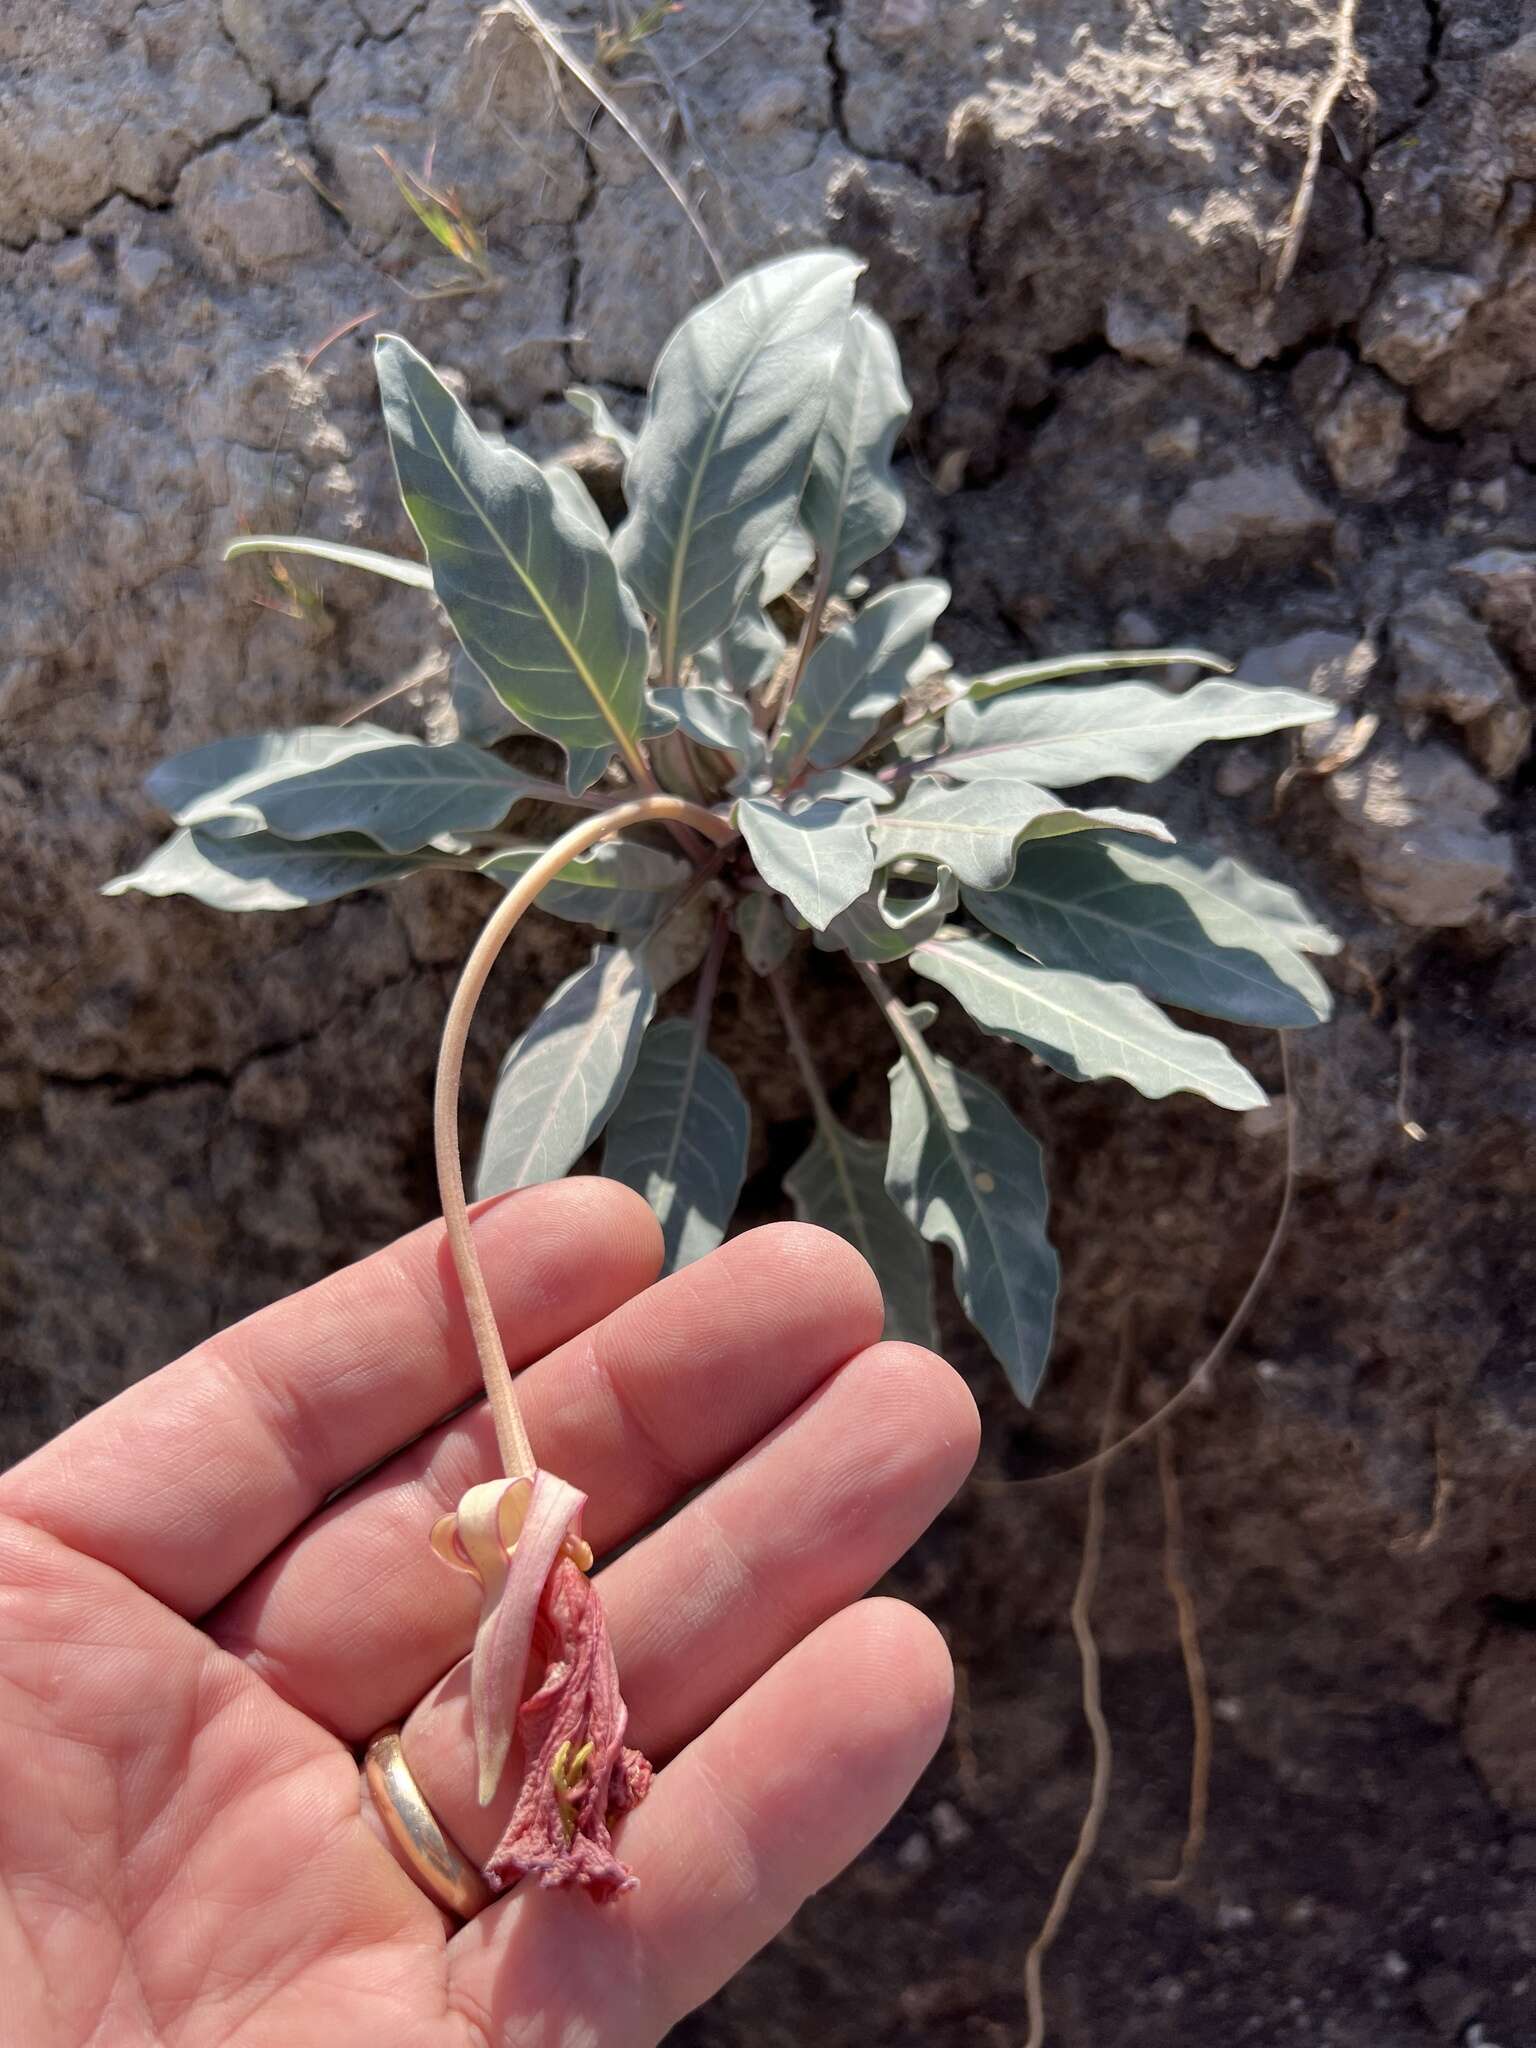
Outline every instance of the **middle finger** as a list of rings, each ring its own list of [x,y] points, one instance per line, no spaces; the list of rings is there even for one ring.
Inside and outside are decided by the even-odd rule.
[[[788,1415],[832,1372],[878,1337],[883,1317],[878,1289],[864,1261],[839,1238],[807,1226],[785,1223],[749,1233],[646,1292],[518,1376],[518,1395],[540,1461],[592,1495],[584,1530],[598,1553],[629,1537],[694,1485],[724,1468]],[[429,1528],[467,1488],[499,1471],[494,1439],[483,1402],[427,1436],[316,1517],[208,1618],[214,1639],[248,1660],[286,1700],[348,1740],[359,1741],[409,1709],[468,1647],[478,1615],[478,1593],[467,1576],[448,1571],[427,1545]]]

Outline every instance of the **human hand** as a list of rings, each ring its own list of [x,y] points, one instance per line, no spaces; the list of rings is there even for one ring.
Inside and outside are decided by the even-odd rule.
[[[478,1590],[428,1549],[432,1522],[499,1467],[484,1401],[443,1422],[478,1386],[478,1369],[437,1225],[224,1333],[127,1391],[0,1480],[0,2041],[36,2048],[172,2043],[182,2048],[497,2048],[650,2044],[721,1984],[884,1825],[941,1740],[950,1705],[950,1662],[934,1627],[900,1602],[857,1598],[911,1543],[962,1481],[976,1450],[976,1413],[962,1381],[928,1352],[879,1341],[882,1308],[870,1271],[840,1240],[796,1224],[753,1231],[653,1288],[659,1233],[639,1198],[610,1183],[578,1178],[504,1198],[481,1214],[475,1230],[509,1356],[539,1458],[591,1496],[584,1528],[599,1556],[650,1530],[600,1575],[635,1741],[659,1767],[652,1794],[618,1832],[640,1888],[612,1905],[522,1886],[457,1929],[406,1876],[361,1790],[355,1751],[384,1724],[403,1718],[406,1761],[444,1829],[477,1861],[497,1839],[516,1786],[478,1808],[463,1659],[478,1619]]]

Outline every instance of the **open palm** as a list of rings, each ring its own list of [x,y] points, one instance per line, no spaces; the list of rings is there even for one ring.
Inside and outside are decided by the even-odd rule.
[[[939,1741],[949,1708],[949,1660],[932,1626],[899,1602],[857,1600],[960,1484],[975,1451],[975,1413],[963,1384],[931,1353],[880,1341],[880,1296],[864,1264],[839,1240],[797,1225],[755,1231],[653,1288],[659,1237],[638,1197],[590,1178],[538,1188],[489,1206],[475,1231],[539,1460],[591,1494],[585,1529],[600,1557],[646,1529],[600,1576],[637,1742],[659,1766],[655,1788],[618,1837],[641,1888],[613,1906],[523,1887],[456,1932],[396,1863],[360,1788],[356,1749],[382,1725],[402,1718],[411,1769],[446,1830],[478,1858],[499,1835],[505,1806],[477,1809],[462,1664],[479,1607],[476,1589],[428,1550],[430,1524],[498,1466],[484,1403],[463,1409],[478,1375],[437,1226],[244,1323],[123,1394],[0,1480],[0,2040],[41,2048],[167,2043],[180,2048],[409,2048],[648,2044],[717,1987],[884,1824]]]

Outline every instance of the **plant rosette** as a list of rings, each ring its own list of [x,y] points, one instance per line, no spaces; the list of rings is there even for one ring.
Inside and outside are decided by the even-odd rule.
[[[831,249],[780,258],[741,276],[689,314],[664,347],[633,434],[593,391],[572,390],[571,405],[621,452],[626,513],[613,531],[576,473],[481,431],[425,360],[398,336],[375,350],[384,417],[403,502],[425,560],[296,535],[242,536],[226,554],[291,553],[371,571],[422,590],[458,638],[457,737],[437,743],[369,721],[217,739],[158,766],[147,783],[176,830],[107,893],[187,894],[226,911],[301,907],[446,866],[503,891],[465,970],[445,1027],[435,1114],[444,1212],[496,1423],[506,1477],[472,1490],[433,1540],[483,1591],[471,1684],[482,1801],[519,1747],[525,1770],[511,1825],[487,1867],[493,1886],[522,1875],[617,1897],[630,1881],[611,1850],[607,1820],[642,1796],[649,1771],[623,1744],[624,1709],[580,1530],[581,1495],[538,1467],[521,1422],[471,1240],[455,1128],[465,1033],[495,956],[529,906],[595,928],[598,944],[503,1058],[474,1177],[477,1198],[567,1174],[601,1137],[603,1170],[643,1192],[661,1221],[667,1271],[703,1256],[724,1238],[745,1177],[751,1110],[708,1038],[722,955],[733,940],[769,988],[814,1114],[814,1137],[784,1180],[796,1213],[853,1241],[882,1283],[889,1335],[933,1343],[932,1245],[947,1247],[959,1302],[1026,1403],[1046,1370],[1058,1283],[1041,1146],[994,1090],[928,1044],[934,1005],[904,1001],[893,978],[910,969],[992,1034],[1076,1081],[1116,1078],[1157,1099],[1185,1090],[1234,1111],[1262,1105],[1264,1090],[1221,1040],[1176,1023],[1163,1007],[1285,1032],[1326,1018],[1331,997],[1311,958],[1338,948],[1294,892],[1203,846],[1179,843],[1155,814],[1080,797],[1087,784],[1156,783],[1203,743],[1277,733],[1334,715],[1318,698],[1229,678],[1221,658],[1195,649],[1083,654],[958,675],[932,636],[950,592],[933,577],[868,586],[905,520],[891,454],[910,407],[890,330],[855,299],[859,262]],[[843,956],[893,1031],[889,1138],[857,1136],[834,1113],[785,970],[805,945]],[[574,810],[571,828],[544,844],[516,826],[530,803]],[[682,911],[703,903],[714,919],[702,965],[678,946]],[[689,1014],[656,1016],[681,956],[698,985]],[[1176,664],[1204,678],[1178,693],[1157,680]]]

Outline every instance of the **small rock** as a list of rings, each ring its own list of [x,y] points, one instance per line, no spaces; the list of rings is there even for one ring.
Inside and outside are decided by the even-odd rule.
[[[1501,797],[1458,753],[1438,742],[1415,748],[1394,737],[1380,740],[1368,757],[1332,776],[1323,785],[1340,818],[1342,842],[1359,869],[1364,893],[1373,904],[1410,926],[1423,929],[1466,926],[1482,916],[1486,897],[1509,884],[1514,874],[1513,841],[1483,822]]]
[[[1476,2015],[1482,2003],[1482,1994],[1455,1970],[1439,1969],[1427,1973],[1416,1982],[1414,1989],[1419,2004],[1442,2039],[1452,2042]]]
[[[54,280],[61,284],[79,283],[94,275],[97,265],[96,253],[89,242],[81,237],[72,237],[59,245],[50,260],[49,269]]]
[[[1168,519],[1168,535],[1181,552],[1196,562],[1211,563],[1248,548],[1267,554],[1296,556],[1327,535],[1333,527],[1333,513],[1301,485],[1291,470],[1279,462],[1242,465],[1219,477],[1204,479],[1190,486],[1176,503]]]
[[[1390,637],[1397,668],[1396,696],[1400,705],[1409,712],[1440,715],[1465,728],[1469,751],[1490,776],[1501,780],[1514,772],[1529,749],[1532,717],[1520,700],[1514,680],[1492,646],[1486,632],[1462,605],[1440,593],[1432,593],[1407,605],[1391,624]]]
[[[1202,444],[1202,424],[1197,415],[1186,415],[1180,419],[1157,429],[1146,438],[1143,444],[1145,452],[1152,461],[1185,468],[1198,459]]]
[[[897,1851],[896,1860],[900,1868],[910,1873],[921,1874],[930,1868],[934,1860],[933,1846],[920,1830],[907,1837],[900,1845]]]
[[[1500,476],[1492,479],[1482,485],[1477,493],[1479,503],[1495,517],[1502,517],[1508,510],[1510,492],[1507,477]]]
[[[1218,1903],[1215,1917],[1218,1928],[1225,1933],[1241,1931],[1252,1925],[1256,1917],[1252,1907],[1233,1901],[1223,1900]]]
[[[1339,489],[1354,497],[1375,497],[1392,482],[1407,446],[1406,399],[1383,378],[1369,371],[1353,376],[1335,402],[1319,418],[1314,433]]]
[[[1502,1628],[1489,1635],[1468,1692],[1463,1727],[1464,1746],[1491,1799],[1512,1815],[1524,1818],[1536,1816],[1536,1747],[1530,1739],[1536,1720],[1536,1634]]]
[[[929,1824],[940,1845],[947,1849],[953,1849],[968,1840],[972,1831],[970,1824],[955,1805],[947,1800],[935,1803],[929,1814]]]
[[[1117,614],[1111,632],[1112,645],[1118,649],[1145,649],[1160,646],[1163,637],[1155,619],[1148,612],[1131,606]]]
[[[1242,681],[1290,688],[1323,697],[1343,707],[1359,696],[1373,672],[1377,655],[1370,639],[1351,633],[1315,630],[1249,649],[1238,666]]]
[[[1396,1950],[1388,1951],[1379,1964],[1379,1972],[1388,1983],[1399,1984],[1404,1983],[1411,1974],[1411,1964]]]
[[[1178,361],[1184,350],[1188,329],[1187,311],[1154,307],[1132,296],[1115,293],[1106,304],[1105,335],[1110,347],[1126,359],[1155,366],[1168,366]]]
[[[116,258],[117,276],[126,296],[135,303],[141,302],[154,290],[157,284],[172,268],[171,258],[161,250],[145,245],[119,247]]]
[[[1309,350],[1293,371],[1290,381],[1291,395],[1299,413],[1310,422],[1315,422],[1339,397],[1348,381],[1354,366],[1347,352],[1338,348],[1329,347]]]
[[[792,121],[806,105],[806,85],[800,77],[785,73],[767,78],[749,97],[741,111],[738,125],[748,134],[765,134]]]
[[[889,43],[905,41],[924,34],[932,27],[934,18],[933,0],[884,0],[872,28],[873,39]]]
[[[1463,584],[1471,604],[1501,646],[1523,670],[1536,675],[1536,553],[1506,548],[1491,548],[1454,565],[1452,574]]]
[[[1411,267],[1390,277],[1367,309],[1360,326],[1361,354],[1401,385],[1414,384],[1451,349],[1473,306],[1484,296],[1484,288],[1474,277]]]
[[[1242,743],[1224,749],[1215,772],[1215,787],[1221,796],[1233,799],[1244,797],[1262,786],[1269,776],[1269,768],[1258,751]]]

